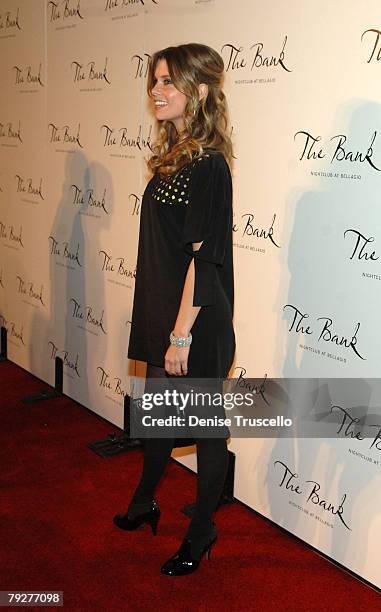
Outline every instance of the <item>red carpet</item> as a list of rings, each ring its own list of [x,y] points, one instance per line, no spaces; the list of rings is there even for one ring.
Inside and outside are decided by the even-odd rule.
[[[177,549],[189,521],[179,510],[184,504],[194,501],[195,476],[172,460],[156,494],[163,513],[155,539],[147,526],[144,531],[122,532],[112,525],[112,516],[117,512],[125,510],[140,473],[142,453],[138,451],[104,460],[85,447],[87,443],[104,437],[116,428],[66,397],[30,405],[22,404],[19,398],[38,391],[46,385],[10,362],[0,363],[1,485],[0,515],[1,519],[0,590],[63,590],[65,610],[135,611],[156,609],[174,611],[254,610],[263,611],[295,611],[335,610],[363,612],[381,610],[381,598],[379,594],[324,559],[293,538],[238,503],[221,508],[216,515],[219,537],[209,562],[204,559],[196,573],[187,577],[168,577],[160,574],[160,566]]]

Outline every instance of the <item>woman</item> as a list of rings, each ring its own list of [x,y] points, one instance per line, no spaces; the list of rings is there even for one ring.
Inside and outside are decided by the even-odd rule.
[[[164,49],[154,54],[151,60],[147,86],[148,94],[154,102],[156,117],[159,123],[158,139],[148,164],[153,176],[146,188],[142,203],[136,280],[131,331],[128,354],[129,358],[147,362],[147,378],[183,377],[223,379],[227,377],[235,353],[235,339],[232,321],[234,296],[232,250],[232,190],[229,164],[232,158],[232,145],[227,130],[227,109],[225,96],[221,88],[224,66],[221,56],[208,46],[192,43]],[[230,433],[225,427],[222,438],[196,438],[198,467],[196,508],[181,547],[161,568],[162,573],[169,575],[183,575],[196,571],[204,552],[207,556],[217,536],[212,517],[220,499],[227,471],[228,455],[226,440]],[[145,443],[143,472],[126,514],[114,516],[114,524],[123,529],[132,530],[147,522],[155,535],[160,513],[154,492],[166,466],[175,442],[173,438],[149,438]]]

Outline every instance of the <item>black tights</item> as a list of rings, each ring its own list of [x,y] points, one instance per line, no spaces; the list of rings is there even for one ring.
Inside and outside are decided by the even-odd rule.
[[[197,450],[197,496],[195,510],[186,535],[191,541],[200,541],[210,535],[212,528],[212,516],[217,506],[221,496],[226,476],[228,464],[228,453],[226,439],[222,438],[196,438]],[[129,515],[137,514],[145,505],[149,505],[153,498],[155,490],[163,474],[171,454],[174,444],[174,438],[149,438],[145,440],[143,469],[141,478],[129,506]],[[165,369],[147,364],[147,378],[166,377]]]

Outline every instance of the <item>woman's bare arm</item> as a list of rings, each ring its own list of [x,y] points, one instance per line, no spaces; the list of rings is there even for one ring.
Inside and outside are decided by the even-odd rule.
[[[200,310],[201,306],[193,306],[195,272],[194,259],[192,258],[188,268],[184,284],[182,296],[180,305],[173,333],[177,336],[185,337],[188,336]],[[165,369],[169,374],[182,375],[187,374],[187,368],[188,356],[190,347],[177,347],[170,344],[165,356]],[[200,249],[202,242],[192,244],[194,251]]]

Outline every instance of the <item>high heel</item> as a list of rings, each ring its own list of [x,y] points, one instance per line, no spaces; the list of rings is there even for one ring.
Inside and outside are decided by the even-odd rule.
[[[206,559],[209,560],[213,544],[215,543],[217,536],[214,526],[213,527],[213,533],[212,537],[202,549],[199,558],[193,558],[191,551],[191,542],[188,538],[184,538],[179,550],[161,567],[161,572],[166,575],[175,576],[187,575],[197,570],[201,561],[203,556],[205,555]]]
[[[130,518],[127,513],[123,515],[119,514],[114,516],[113,522],[118,528],[129,531],[135,530],[144,525],[145,523],[150,525],[152,530],[153,535],[157,535],[157,528],[161,513],[158,505],[156,501],[152,499],[151,506],[148,510],[137,515],[133,518]]]

